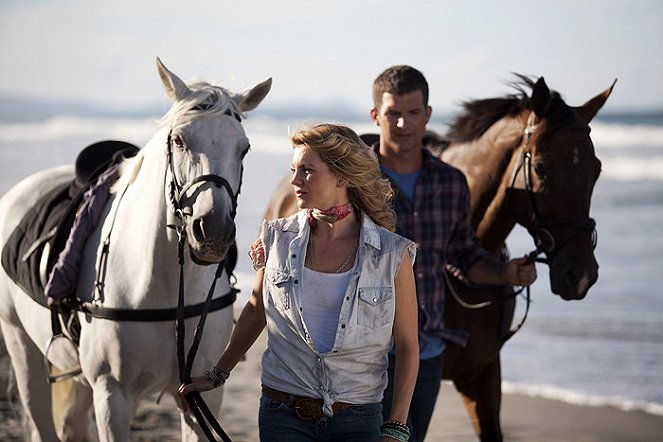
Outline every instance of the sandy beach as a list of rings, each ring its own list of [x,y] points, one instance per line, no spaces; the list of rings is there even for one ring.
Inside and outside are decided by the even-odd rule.
[[[503,396],[502,421],[505,440],[513,442],[562,442],[566,441],[583,442],[651,442],[663,440],[663,416],[652,415],[637,411],[627,412],[609,407],[593,407],[572,405],[558,401],[509,394]],[[260,388],[260,357],[265,345],[264,332],[245,358],[234,370],[224,392],[223,410],[220,422],[234,442],[250,442],[258,440],[257,413]],[[450,383],[445,382],[439,397],[426,441],[473,442],[477,440],[460,398]],[[164,397],[159,403],[156,396],[142,402],[133,423],[131,441],[139,442],[166,441],[179,441],[179,420],[172,399]],[[14,409],[17,405],[15,393],[7,390],[9,361],[2,345],[0,389],[0,434],[3,441],[23,441],[23,434]]]

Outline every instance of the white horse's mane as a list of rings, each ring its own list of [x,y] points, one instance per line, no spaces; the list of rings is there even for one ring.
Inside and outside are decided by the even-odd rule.
[[[225,113],[229,110],[242,118],[244,117],[237,103],[232,99],[229,91],[221,86],[215,86],[203,81],[188,84],[190,93],[186,98],[176,101],[168,112],[156,122],[162,126],[174,127],[175,125],[184,124],[202,116],[210,116],[221,113]],[[142,150],[134,157],[123,161],[120,167],[120,177],[117,182],[112,185],[111,192],[115,192],[128,186],[134,181],[141,167],[145,154]]]
[[[110,192],[115,193],[129,186],[135,179],[141,167],[144,157],[144,152],[141,150],[133,157],[123,160],[119,167],[119,178],[111,187]]]
[[[176,101],[171,108],[158,122],[160,125],[167,125],[171,127],[176,123],[180,124],[188,122],[195,118],[202,116],[209,116],[215,114],[227,112],[229,110],[243,118],[244,116],[236,102],[232,99],[229,91],[221,86],[215,86],[203,81],[193,83],[187,86],[191,93],[183,99]]]

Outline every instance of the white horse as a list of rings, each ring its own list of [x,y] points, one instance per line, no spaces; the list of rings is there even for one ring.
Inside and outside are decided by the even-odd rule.
[[[144,310],[177,307],[179,291],[178,233],[168,225],[182,226],[187,239],[183,265],[185,304],[190,305],[204,302],[215,276],[216,265],[205,265],[221,262],[234,240],[236,199],[240,190],[243,158],[249,149],[249,142],[240,123],[243,113],[254,109],[271,89],[271,78],[237,94],[203,82],[187,85],[157,60],[158,71],[166,93],[175,103],[162,120],[163,126],[136,157],[122,161],[119,178],[105,207],[100,223],[86,244],[76,295],[79,299],[104,308]],[[179,382],[174,320],[148,322],[101,319],[79,311],[81,334],[77,355],[73,346],[59,345],[45,351],[52,335],[49,310],[37,304],[8,277],[3,269],[0,273],[0,316],[3,336],[11,359],[25,416],[26,436],[35,441],[84,440],[90,423],[83,419],[93,405],[99,439],[103,441],[128,441],[134,413],[140,400],[149,395],[167,393],[176,398]],[[0,201],[0,246],[4,244],[26,212],[48,190],[73,178],[73,168],[65,166],[44,171],[29,177],[10,190]],[[192,373],[201,373],[213,365],[226,345],[232,329],[232,308],[225,308],[209,314]],[[44,361],[45,352],[54,367],[66,371],[79,361],[82,373],[74,378],[75,399],[63,406],[65,429],[53,424],[51,390]],[[204,436],[194,419],[181,413],[182,440],[203,440]],[[227,277],[220,277],[214,293],[215,300],[232,290]],[[190,346],[198,317],[186,319],[186,349]],[[218,416],[221,404],[221,394],[207,397],[210,409]],[[108,253],[102,253],[104,239],[109,239]]]

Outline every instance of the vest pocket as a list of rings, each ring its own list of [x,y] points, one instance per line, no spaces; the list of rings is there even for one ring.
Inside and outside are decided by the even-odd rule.
[[[392,323],[394,312],[394,300],[392,287],[365,287],[358,289],[358,325],[369,328],[375,329]]]
[[[266,288],[268,289],[269,299],[271,301],[279,308],[284,310],[289,309],[290,305],[289,298],[289,293],[291,281],[290,273],[279,270],[267,268],[265,274]]]

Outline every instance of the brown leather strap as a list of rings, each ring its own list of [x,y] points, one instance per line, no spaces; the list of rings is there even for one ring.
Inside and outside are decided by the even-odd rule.
[[[262,385],[262,391],[266,396],[278,401],[291,405],[294,408],[296,416],[304,420],[311,420],[325,416],[322,410],[324,404],[323,400],[298,396],[287,393]],[[335,402],[332,406],[333,413],[346,409],[352,406],[353,404],[342,402]]]

